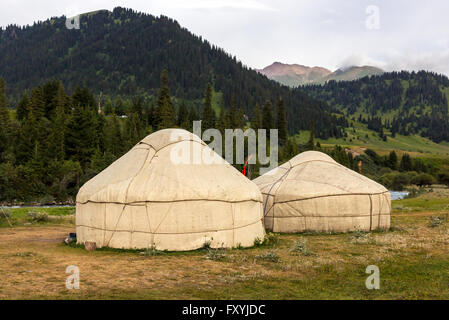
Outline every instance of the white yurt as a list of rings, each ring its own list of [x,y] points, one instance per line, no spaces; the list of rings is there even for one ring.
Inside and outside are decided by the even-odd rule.
[[[389,192],[386,188],[374,181],[339,164],[326,154],[315,151],[308,151],[298,155],[279,167],[253,180],[259,186],[264,198],[264,221],[266,229],[276,232],[301,232],[305,231],[328,232],[368,231],[376,229],[388,229],[390,225],[391,201]]]
[[[78,243],[95,242],[97,247],[132,248],[155,248],[159,250],[181,251],[198,249],[206,244],[213,248],[223,247],[252,246],[255,239],[263,239],[265,233],[263,223],[263,207],[262,196],[257,186],[219,156],[198,137],[190,132],[179,129],[166,129],[155,132],[143,139],[127,153],[81,187],[76,199],[76,230]]]

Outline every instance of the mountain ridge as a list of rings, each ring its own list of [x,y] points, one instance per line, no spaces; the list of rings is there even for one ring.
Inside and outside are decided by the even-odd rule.
[[[340,68],[332,72],[332,71],[326,68],[317,66],[311,67],[298,64],[286,64],[279,62],[274,62],[274,63],[262,69],[256,69],[256,71],[282,84],[292,87],[311,84],[322,84],[332,80],[339,81],[350,81],[365,77],[366,76],[379,75],[385,72],[382,69],[371,66],[351,66],[344,68]]]
[[[101,92],[104,99],[123,96],[129,98],[140,94],[148,104],[154,104],[160,87],[160,76],[163,70],[168,70],[171,94],[179,101],[186,100],[187,104],[200,110],[207,84],[211,83],[215,91],[220,94],[220,103],[227,107],[242,108],[247,117],[252,117],[256,105],[262,106],[270,100],[274,112],[281,97],[285,107],[290,132],[309,128],[310,122],[314,121],[317,134],[331,136],[341,132],[338,127],[345,123],[335,118],[326,104],[311,98],[303,92],[293,90],[269,79],[246,66],[234,56],[181,26],[177,21],[163,15],[159,17],[125,8],[118,7],[111,11],[102,10],[80,15],[80,29],[67,29],[65,16],[56,17],[28,26],[20,27],[12,25],[0,29],[0,76],[6,80],[10,104],[17,104],[23,92],[53,79],[60,80],[68,93],[73,93],[78,86],[88,87],[97,97]]]

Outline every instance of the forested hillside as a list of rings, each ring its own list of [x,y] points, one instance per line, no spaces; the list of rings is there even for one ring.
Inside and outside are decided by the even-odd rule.
[[[386,130],[394,137],[397,133],[404,135],[418,134],[436,142],[449,141],[449,124],[448,107],[449,79],[445,76],[429,72],[422,71],[418,72],[396,72],[388,73],[378,76],[366,77],[355,81],[341,82],[330,81],[324,85],[314,85],[302,87],[302,89],[315,98],[325,101],[332,107],[344,112],[349,117],[356,121],[367,124],[369,129],[375,130],[387,140]]]
[[[339,146],[322,146],[314,141],[314,136],[324,140],[331,138],[350,143],[353,135],[363,140],[355,126],[360,125],[385,140],[389,137],[419,134],[438,142],[449,139],[447,95],[449,91],[449,78],[431,73],[390,73],[348,82],[335,82],[292,89],[281,85],[246,67],[234,57],[194,35],[170,18],[153,16],[117,7],[113,12],[103,11],[82,15],[80,29],[66,29],[66,17],[54,18],[25,27],[11,26],[0,30],[0,202],[28,202],[51,203],[55,201],[73,201],[80,186],[126,152],[143,137],[157,130],[176,127],[192,130],[192,121],[201,120],[203,129],[216,128],[222,131],[227,128],[279,129],[279,163],[284,162],[304,150],[318,150],[329,153],[339,162],[357,171],[358,160],[368,164],[365,174],[393,188],[404,185],[406,171],[408,180],[423,184],[428,174],[446,184],[449,175],[440,163],[427,163],[401,155],[401,160],[393,151],[388,158],[372,152],[356,156]],[[309,136],[307,143],[299,143],[295,137],[301,131]],[[255,165],[252,172],[257,175],[259,165]],[[393,177],[390,171],[401,171]]]
[[[200,37],[194,35],[170,18],[162,16],[158,17],[122,8],[116,8],[111,12],[105,10],[82,15],[80,19],[80,29],[66,29],[66,17],[53,18],[27,27],[11,26],[0,30],[0,77],[4,78],[8,85],[7,91],[10,105],[14,107],[17,103],[24,90],[38,86],[51,79],[60,80],[69,94],[73,94],[77,86],[88,87],[97,97],[101,92],[106,102],[108,98],[120,107],[120,99],[129,100],[135,95],[143,97],[145,103],[155,103],[161,71],[167,69],[170,75],[171,91],[175,98],[186,100],[188,108],[195,103],[200,104],[206,85],[211,83],[215,92],[220,92],[221,98],[219,102],[228,108],[232,104],[242,109],[247,118],[253,117],[256,104],[261,106],[268,100],[274,105],[279,98],[283,99],[285,105],[290,133],[294,133],[301,129],[308,129],[311,121],[315,122],[317,136],[339,136],[341,132],[340,127],[346,125],[344,118],[337,119],[331,115],[327,105],[310,98],[298,89],[294,91],[270,80],[245,66],[238,60]]]
[[[98,109],[98,100],[87,87],[77,87],[70,96],[60,81],[52,80],[33,88],[20,99],[15,110],[7,108],[6,82],[0,77],[0,202],[14,203],[35,202],[46,204],[60,201],[73,203],[74,198],[80,186],[130,149],[145,136],[157,130],[179,127],[192,131],[193,121],[202,120],[202,128],[219,128],[224,138],[224,130],[230,128],[278,129],[280,149],[279,161],[285,161],[297,154],[301,147],[294,143],[288,134],[286,110],[282,99],[275,100],[273,104],[269,101],[260,107],[255,106],[254,117],[246,119],[243,110],[232,104],[228,109],[221,105],[218,118],[212,106],[218,95],[210,83],[205,86],[201,105],[188,108],[182,99],[177,110],[171,92],[168,73],[165,69],[160,75],[160,84],[154,104],[145,104],[142,96],[136,95],[119,109],[109,104],[102,109]],[[255,165],[253,171],[257,175],[259,165]],[[235,168],[242,170],[242,164],[237,163]],[[309,148],[314,148],[313,139]]]

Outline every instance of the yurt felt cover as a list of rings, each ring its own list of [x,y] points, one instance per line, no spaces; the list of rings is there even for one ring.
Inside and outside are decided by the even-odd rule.
[[[198,137],[189,132],[179,129],[165,129],[151,134],[141,141],[127,153],[81,187],[76,200],[76,218],[77,242],[94,241],[98,247],[133,248],[153,248],[172,251],[193,250],[209,244],[213,248],[223,247],[252,246],[255,240],[264,238],[262,195],[257,186],[219,156]],[[193,153],[195,148],[220,163],[175,163],[171,157],[173,152],[188,149]]]
[[[307,231],[330,232],[344,232],[357,230],[366,231],[377,229],[388,229],[390,225],[391,201],[389,192],[385,187],[362,175],[339,164],[326,154],[315,151],[308,151],[298,155],[279,167],[253,180],[259,186],[264,198],[265,227],[275,232],[298,232]]]

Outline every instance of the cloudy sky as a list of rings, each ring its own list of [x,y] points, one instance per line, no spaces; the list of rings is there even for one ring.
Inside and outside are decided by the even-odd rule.
[[[162,14],[174,18],[183,26],[236,56],[245,64],[254,68],[261,68],[276,61],[326,67],[332,70],[349,65],[373,65],[388,70],[414,70],[425,69],[449,75],[449,1],[445,0],[294,0],[135,0],[128,1],[106,0],[73,1],[65,0],[54,1],[46,0],[33,1],[29,0],[0,0],[0,26],[11,24],[25,25],[54,16],[73,16],[80,13],[101,9],[111,9],[117,5],[156,15]]]

